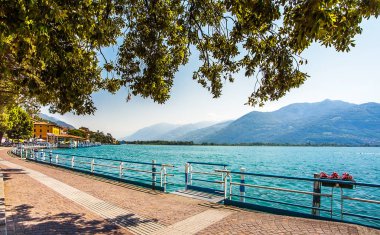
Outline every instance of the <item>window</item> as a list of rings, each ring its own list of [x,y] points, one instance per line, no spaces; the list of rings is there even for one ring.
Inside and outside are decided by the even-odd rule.
[[[40,129],[40,132],[42,132],[42,129]]]

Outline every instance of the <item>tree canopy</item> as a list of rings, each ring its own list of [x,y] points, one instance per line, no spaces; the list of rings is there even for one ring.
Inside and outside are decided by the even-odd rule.
[[[26,111],[19,107],[13,107],[9,112],[8,120],[9,124],[8,128],[6,132],[9,138],[16,139],[26,139],[32,137],[33,131],[33,123],[30,117]]]
[[[57,0],[0,0],[0,78],[0,89],[3,94],[7,92],[16,96],[21,95],[36,99],[41,105],[51,105],[51,111],[62,113],[72,111],[77,114],[86,114],[93,113],[95,108],[91,98],[92,93],[102,89],[114,92],[124,86],[128,88],[131,94],[150,98],[159,103],[164,103],[169,97],[175,74],[181,66],[187,64],[191,53],[199,51],[200,68],[194,68],[193,79],[209,90],[214,97],[220,97],[224,80],[233,82],[237,72],[242,71],[249,77],[257,80],[247,103],[251,105],[260,105],[269,100],[276,100],[283,96],[291,89],[300,86],[309,76],[302,71],[302,65],[308,61],[300,54],[314,42],[329,47],[334,47],[337,51],[346,52],[354,45],[354,36],[362,32],[360,25],[363,19],[368,19],[373,16],[378,17],[380,10],[380,0],[374,0],[218,0],[69,0],[65,1]],[[113,45],[118,45],[118,54],[115,60],[103,56],[102,48]],[[99,64],[98,56],[103,57],[105,63]],[[101,77],[102,68],[107,73],[107,77]]]

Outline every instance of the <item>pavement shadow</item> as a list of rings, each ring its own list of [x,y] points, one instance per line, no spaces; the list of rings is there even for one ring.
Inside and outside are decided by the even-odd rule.
[[[3,175],[3,181],[8,180],[12,178],[11,176],[14,174],[26,174],[26,172],[24,170],[15,168],[1,168],[0,171]]]
[[[31,211],[33,206],[26,204],[22,204],[12,209],[12,214],[11,218],[7,218],[7,226],[8,234],[84,234],[123,234],[121,228],[114,224],[108,223],[104,220],[87,220],[82,213],[74,214],[76,213],[61,213],[50,215],[41,216],[35,215],[31,216]]]
[[[113,219],[108,220],[109,222],[118,224],[124,227],[129,228],[127,227],[132,227],[140,225],[141,224],[154,222],[152,223],[155,223],[159,221],[156,219],[143,219],[136,217],[136,215],[132,213],[131,214],[121,215],[123,216],[118,216],[114,219]]]

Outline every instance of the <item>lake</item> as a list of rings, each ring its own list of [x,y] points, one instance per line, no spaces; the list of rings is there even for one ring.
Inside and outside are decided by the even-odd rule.
[[[190,146],[120,145],[118,146],[104,146],[88,148],[70,149],[60,149],[53,152],[85,156],[93,158],[109,158],[117,160],[124,160],[148,162],[155,160],[159,163],[167,163],[175,165],[174,169],[167,170],[175,175],[168,180],[173,184],[168,186],[169,192],[184,188],[184,166],[187,161],[229,164],[228,169],[239,171],[242,166],[248,172],[266,174],[312,178],[314,173],[325,172],[329,174],[335,171],[341,175],[346,172],[353,176],[356,181],[361,183],[380,184],[380,148],[370,147],[303,147],[263,146]],[[246,188],[246,195],[257,199],[247,199],[247,201],[262,205],[292,210],[307,213],[311,213],[309,208],[300,208],[287,205],[279,205],[259,199],[269,199],[287,203],[295,203],[307,206],[311,206],[312,195],[307,195],[252,188]],[[272,178],[254,177],[246,176],[245,183],[307,191],[313,191],[313,182],[282,180]],[[380,206],[375,204],[354,202],[346,200],[344,204],[345,212],[373,216],[380,216]],[[380,200],[380,190],[366,187],[357,187],[353,189],[344,189],[344,195],[374,200]],[[340,191],[337,187],[333,192],[334,198],[333,203],[334,213],[333,218],[340,218]],[[380,222],[378,221],[345,216],[344,219],[349,221],[358,222],[380,227]],[[193,165],[193,171],[211,171],[222,167]],[[221,189],[220,185],[194,180],[192,184],[217,189]],[[212,176],[197,175],[193,174],[194,179],[221,180]],[[322,198],[322,208],[330,209],[330,198]],[[322,187],[322,193],[331,193],[332,187]],[[233,194],[239,194],[239,186],[233,186]],[[99,170],[110,173],[110,170],[99,167]],[[239,182],[239,176],[235,175],[234,181]],[[325,216],[329,216],[329,212],[320,212]],[[113,174],[118,174],[115,168]],[[102,159],[96,162],[104,162]]]

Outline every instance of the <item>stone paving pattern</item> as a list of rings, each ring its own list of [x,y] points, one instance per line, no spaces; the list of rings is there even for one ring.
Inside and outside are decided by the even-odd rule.
[[[197,206],[202,201],[196,200],[188,200],[188,198],[172,195],[119,183],[110,183],[106,180],[102,181],[96,180],[89,176],[58,168],[17,159],[5,155],[0,153],[0,155],[3,159],[40,172],[67,184],[102,200],[107,201],[117,206],[134,212],[139,215],[156,219],[160,224],[169,225],[181,221],[189,217],[209,209],[207,207]]]
[[[224,219],[210,226],[199,233],[200,235],[229,234],[290,234],[294,235],[309,234],[329,234],[333,235],[338,234],[344,234],[348,235],[357,234],[373,234],[380,235],[380,230],[369,229],[361,226],[340,223],[306,219],[293,217],[274,215],[271,214],[248,211],[242,211],[238,213],[235,213]]]
[[[127,231],[113,224],[109,223],[102,218],[93,214],[82,207],[73,203],[39,183],[33,179],[24,175],[22,171],[14,171],[1,165],[1,171],[4,175],[5,185],[5,198],[7,221],[7,227],[8,235],[17,234],[102,234],[128,234]]]
[[[0,151],[0,157],[6,160],[40,172],[96,197],[142,216],[154,219],[165,225],[172,225],[201,213],[212,208],[216,209],[220,208],[229,209],[232,213],[220,221],[202,230],[197,234],[375,234],[380,235],[380,231],[355,225],[298,218],[275,215],[232,208],[174,195],[160,193],[120,183],[112,183],[106,180],[100,181],[92,177],[57,168],[25,161],[7,156],[5,149]],[[5,176],[5,189],[7,217],[8,234],[129,234],[129,232],[108,222],[96,215],[56,193],[21,172],[0,166]]]

